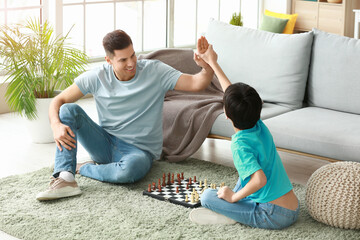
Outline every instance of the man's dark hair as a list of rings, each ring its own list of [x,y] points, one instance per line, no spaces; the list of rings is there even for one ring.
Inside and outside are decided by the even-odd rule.
[[[121,50],[126,48],[131,45],[132,45],[132,41],[130,37],[125,31],[121,30],[114,30],[106,35],[103,39],[103,46],[105,50],[106,54],[106,55],[110,57],[114,55],[114,50]]]
[[[227,117],[232,120],[235,127],[242,130],[247,129],[254,127],[257,122],[260,118],[260,114],[262,109],[262,101],[259,95],[254,88],[246,84],[242,83],[236,83],[229,86],[224,93],[223,100]]]

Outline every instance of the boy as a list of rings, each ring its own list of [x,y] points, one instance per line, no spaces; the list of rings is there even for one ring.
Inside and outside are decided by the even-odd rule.
[[[297,220],[299,211],[299,202],[293,191],[292,185],[286,173],[275,147],[271,134],[260,118],[262,106],[262,101],[255,89],[243,83],[231,84],[217,62],[217,55],[204,37],[200,39],[199,49],[200,57],[211,66],[217,76],[224,91],[224,110],[228,119],[232,122],[235,132],[232,137],[231,148],[235,166],[239,174],[238,182],[233,190],[226,186],[221,188],[217,191],[212,189],[205,190],[201,197],[201,203],[205,208],[194,209],[190,214],[190,219],[194,222],[201,224],[232,224],[237,222],[254,227],[269,229],[281,229],[289,226]]]

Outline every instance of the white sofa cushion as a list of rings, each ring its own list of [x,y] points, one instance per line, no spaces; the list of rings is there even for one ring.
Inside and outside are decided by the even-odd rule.
[[[359,162],[360,148],[360,128],[358,123],[360,122],[360,115],[331,110],[317,107],[308,107],[292,111],[278,116],[267,119],[264,122],[269,129],[273,136],[276,147],[279,147],[322,156],[347,161],[355,161]]]
[[[302,107],[308,73],[313,36],[312,32],[291,35],[287,34],[277,34],[249,28],[235,26],[211,19],[209,22],[206,36],[210,44],[213,44],[215,50],[218,54],[218,62],[232,83],[239,82],[243,82],[250,85],[256,89],[261,97],[264,101],[279,104],[294,109]]]
[[[314,35],[314,39],[309,77],[308,88],[307,92],[309,105],[352,113],[360,114],[360,40],[323,32],[313,28]]]
[[[231,121],[227,119],[224,113],[221,113],[216,119],[211,129],[210,134],[216,135],[224,137],[229,137],[229,138],[235,133]],[[281,114],[286,113],[291,111],[291,109],[283,106],[277,105],[279,104],[264,103],[262,107],[261,115],[261,119],[264,120]]]

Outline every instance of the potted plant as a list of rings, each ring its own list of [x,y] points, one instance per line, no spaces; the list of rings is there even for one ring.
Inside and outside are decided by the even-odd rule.
[[[4,83],[8,84],[6,90],[5,96],[7,103],[11,109],[26,117],[32,123],[38,123],[41,129],[36,129],[32,125],[30,130],[34,130],[34,134],[31,134],[33,141],[39,143],[52,142],[53,140],[48,118],[48,109],[51,98],[53,98],[58,90],[71,85],[74,78],[84,71],[88,58],[85,53],[77,49],[66,42],[70,31],[64,36],[54,36],[54,30],[46,20],[42,25],[39,20],[31,19],[24,24],[15,24],[12,26],[1,26],[0,33],[0,68],[6,76]],[[45,109],[45,113],[41,111]]]
[[[240,11],[237,15],[237,13],[233,13],[232,17],[229,23],[233,25],[239,26],[243,26],[242,17]]]

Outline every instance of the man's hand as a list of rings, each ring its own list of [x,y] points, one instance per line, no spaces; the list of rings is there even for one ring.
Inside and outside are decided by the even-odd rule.
[[[235,193],[227,186],[223,186],[225,187],[221,187],[218,191],[217,194],[219,198],[226,200],[226,201],[231,203],[235,202],[233,200],[233,196]]]
[[[203,68],[208,69],[209,67],[209,65],[204,61],[200,55],[204,53],[205,53],[208,48],[209,45],[205,37],[203,36],[202,36],[198,39],[197,46],[197,53],[194,53],[194,60],[198,66],[202,67]]]
[[[199,59],[201,59],[211,66],[212,68],[213,66],[213,64],[217,62],[217,59],[218,57],[216,53],[213,49],[212,45],[208,43],[207,39],[203,36],[198,39],[197,48],[197,53],[199,57]]]
[[[203,36],[202,36],[198,39],[197,46],[197,53],[200,54],[204,54],[208,48],[209,46],[207,39]]]
[[[208,71],[209,71],[213,72],[210,66],[196,53],[194,53],[194,60],[197,65],[202,68]]]
[[[58,124],[54,124],[51,126],[53,131],[54,139],[59,150],[62,151],[62,146],[69,150],[73,149],[71,148],[76,148],[76,140],[74,139],[75,135],[69,126],[65,125],[61,123],[56,123]]]

